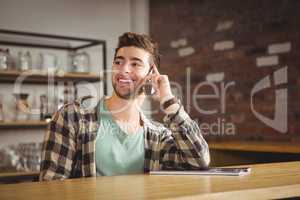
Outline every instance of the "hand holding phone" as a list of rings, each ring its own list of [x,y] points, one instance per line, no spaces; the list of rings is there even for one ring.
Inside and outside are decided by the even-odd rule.
[[[169,80],[167,75],[161,75],[155,65],[154,65],[150,67],[150,68],[144,79],[144,82],[141,88],[145,95],[151,95],[151,97],[155,100],[162,102],[167,98],[173,97],[174,96],[172,93]]]

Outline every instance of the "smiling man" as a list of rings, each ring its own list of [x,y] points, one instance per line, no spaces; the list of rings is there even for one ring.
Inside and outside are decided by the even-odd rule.
[[[151,170],[172,169],[197,169],[209,166],[210,159],[208,146],[201,134],[199,127],[188,115],[180,103],[172,93],[167,75],[161,75],[158,70],[159,62],[158,46],[149,36],[133,33],[126,33],[119,37],[119,43],[116,49],[112,69],[112,84],[114,90],[112,96],[101,99],[95,108],[89,109],[79,102],[67,104],[54,114],[46,133],[43,148],[40,176],[40,180],[48,180],[81,177],[116,175],[138,173],[145,173]],[[154,92],[151,96],[155,101],[159,101],[165,114],[164,125],[146,118],[141,111],[141,106],[145,98],[145,86],[151,84]]]

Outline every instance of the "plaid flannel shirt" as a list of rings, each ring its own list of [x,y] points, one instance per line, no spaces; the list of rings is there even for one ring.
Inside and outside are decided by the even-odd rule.
[[[48,180],[96,176],[95,151],[96,136],[99,126],[100,116],[97,116],[97,109],[99,109],[99,102],[95,108],[89,109],[82,103],[74,102],[75,103],[66,104],[53,115],[45,135],[42,151],[42,157],[40,169],[40,181]],[[209,165],[210,159],[208,146],[202,135],[196,122],[191,119],[181,106],[177,114],[169,114],[164,117],[164,125],[148,119],[142,114],[141,119],[145,127],[144,140],[145,156],[144,167],[145,174],[151,170],[172,169],[195,169],[204,168]]]

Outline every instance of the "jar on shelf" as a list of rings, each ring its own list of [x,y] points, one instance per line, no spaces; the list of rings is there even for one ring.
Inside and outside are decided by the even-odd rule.
[[[7,70],[11,68],[10,63],[11,65],[11,58],[10,54],[9,49],[0,49],[0,70]]]
[[[71,66],[71,70],[72,72],[85,73],[89,73],[90,71],[90,57],[88,53],[86,52],[81,52],[77,53],[74,53],[70,54]]]
[[[28,102],[28,98],[29,94],[25,93],[16,93],[12,94],[14,95],[16,101],[15,104],[15,120],[28,120],[30,116],[30,108]]]
[[[30,70],[32,67],[32,58],[30,52],[28,51],[26,52],[22,51],[18,53],[18,69],[22,71]]]

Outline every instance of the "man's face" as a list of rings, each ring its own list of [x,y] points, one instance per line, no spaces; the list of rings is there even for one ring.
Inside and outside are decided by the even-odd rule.
[[[118,51],[115,57],[112,68],[113,71],[112,76],[112,84],[115,92],[118,97],[125,99],[129,99],[133,98],[140,93],[141,85],[143,80],[147,74],[150,68],[150,64],[149,63],[151,55],[146,51],[140,48],[134,47],[121,47]]]

